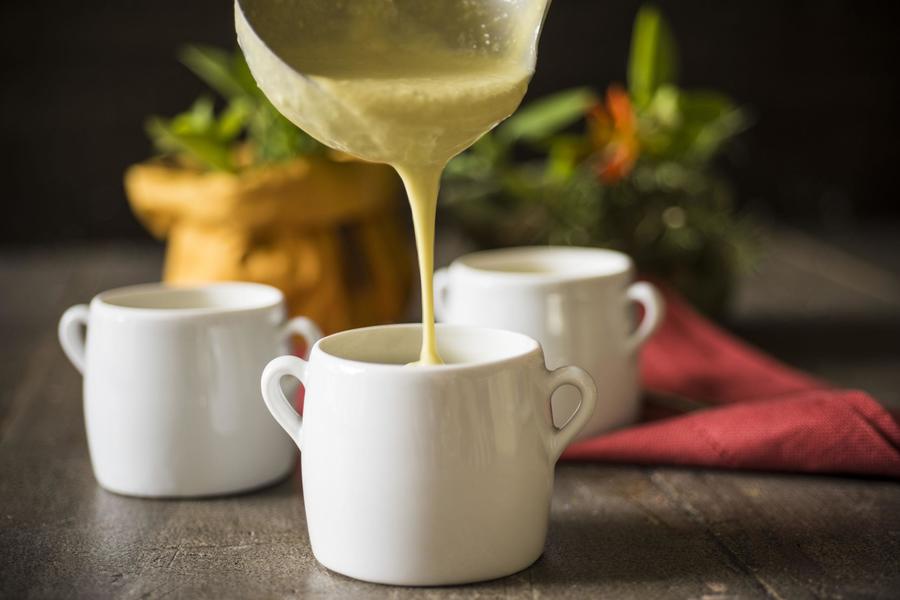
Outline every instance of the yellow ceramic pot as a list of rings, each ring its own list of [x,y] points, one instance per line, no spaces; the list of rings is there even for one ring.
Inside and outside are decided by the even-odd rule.
[[[175,284],[217,280],[243,280],[273,285],[284,291],[291,313],[312,317],[326,332],[395,321],[403,317],[412,277],[412,255],[402,210],[400,181],[390,167],[360,162],[338,162],[322,157],[307,157],[283,164],[245,170],[239,174],[200,171],[152,161],[131,167],[126,173],[125,186],[134,214],[155,237],[168,240],[164,280]]]

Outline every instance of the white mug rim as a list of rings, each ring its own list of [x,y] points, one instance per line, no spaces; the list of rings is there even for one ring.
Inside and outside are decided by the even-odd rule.
[[[133,285],[115,288],[98,293],[91,301],[91,308],[125,317],[153,318],[162,319],[223,315],[249,314],[278,308],[284,301],[284,294],[275,287],[258,283],[238,281],[216,281],[211,282],[176,285],[159,282]],[[115,302],[134,296],[155,297],[172,294],[188,294],[194,292],[222,292],[243,298],[231,304],[200,306],[169,307],[149,306],[135,306]]]
[[[351,329],[331,334],[317,341],[309,353],[309,362],[323,361],[342,370],[345,374],[367,372],[390,373],[399,377],[414,377],[482,370],[494,370],[504,366],[514,365],[535,355],[542,356],[542,349],[538,342],[525,334],[496,328],[436,323],[438,341],[440,345],[441,332],[456,331],[501,336],[522,344],[522,349],[509,355],[483,361],[432,365],[415,365],[372,362],[347,358],[327,349],[327,346],[335,343],[344,337],[350,337],[377,330],[400,329],[421,330],[421,323],[404,323],[380,325]]]
[[[503,283],[527,285],[554,284],[618,279],[623,278],[630,280],[634,275],[634,264],[629,255],[610,249],[574,246],[519,246],[478,251],[463,255],[454,260],[449,267],[451,272],[495,283]],[[523,260],[531,258],[552,261],[584,262],[587,266],[567,270],[563,269],[535,272],[494,269],[478,262]],[[607,266],[597,267],[601,260],[607,264],[612,261],[616,263],[613,268]]]

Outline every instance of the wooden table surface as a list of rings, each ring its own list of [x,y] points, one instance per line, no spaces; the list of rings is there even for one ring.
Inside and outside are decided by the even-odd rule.
[[[104,492],[94,482],[87,452],[81,406],[81,379],[59,350],[54,327],[63,309],[107,288],[157,279],[162,255],[157,247],[111,244],[0,252],[0,598],[254,598],[277,597],[393,598],[871,598],[900,598],[900,483],[852,478],[562,463],[558,466],[548,542],[542,559],[522,573],[489,583],[451,588],[397,588],[361,583],[331,572],[316,563],[309,549],[298,477],[257,493],[215,500],[161,501],[131,499]],[[761,271],[743,283],[730,326],[775,354],[843,385],[864,388],[890,404],[900,400],[900,243],[894,234],[848,241],[849,252],[794,233],[773,233],[769,257]]]

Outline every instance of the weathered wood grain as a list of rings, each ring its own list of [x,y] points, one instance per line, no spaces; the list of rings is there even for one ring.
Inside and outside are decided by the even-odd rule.
[[[785,361],[842,387],[867,391],[888,406],[900,411],[900,251],[900,230],[895,226],[867,230],[850,238],[843,236],[839,247],[791,230],[773,229],[769,232],[763,262],[759,270],[744,277],[736,296],[730,326],[741,336]]]

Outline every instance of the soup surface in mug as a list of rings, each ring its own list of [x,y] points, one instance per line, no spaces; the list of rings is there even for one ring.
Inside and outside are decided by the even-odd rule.
[[[374,327],[345,331],[321,340],[319,347],[322,352],[341,359],[372,364],[396,366],[411,366],[418,355],[422,340],[422,328],[417,325],[400,325],[389,327]],[[503,330],[486,330],[478,328],[454,328],[450,331],[439,325],[444,333],[437,341],[444,365],[466,365],[488,363],[505,360],[538,347],[537,342],[523,335]]]
[[[495,272],[518,273],[529,274],[551,274],[559,271],[544,265],[524,263],[511,263],[513,264],[500,265],[489,270]]]
[[[616,252],[601,249],[569,247],[536,247],[508,248],[478,252],[463,257],[457,261],[467,268],[488,273],[503,273],[557,276],[561,278],[576,278],[612,275],[632,269],[628,258]]]

